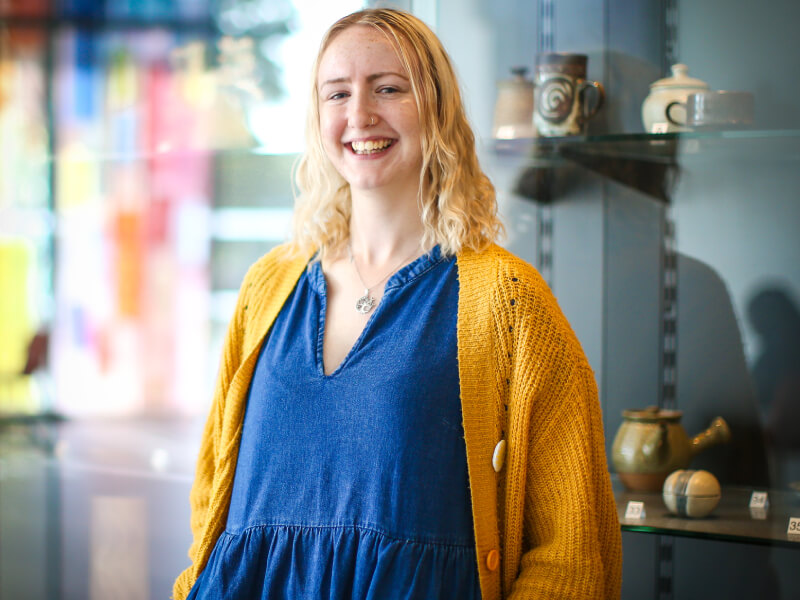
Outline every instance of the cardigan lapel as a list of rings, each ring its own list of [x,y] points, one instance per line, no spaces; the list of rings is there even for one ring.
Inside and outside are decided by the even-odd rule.
[[[497,510],[497,480],[492,465],[492,455],[497,441],[492,405],[494,364],[493,359],[495,353],[491,304],[492,283],[496,281],[496,262],[490,259],[493,247],[483,252],[463,251],[457,255],[459,286],[459,300],[457,325],[458,341],[458,359],[462,410],[466,447],[480,585],[484,600],[500,599],[500,569],[490,570],[486,567],[487,556],[491,550],[500,551]]]
[[[260,349],[267,334],[307,265],[310,256],[301,256],[294,258],[275,258],[269,264],[270,268],[263,268],[251,273],[246,282],[247,288],[243,292],[246,296],[244,326],[242,362],[235,373],[227,396],[222,438],[231,442],[229,447],[223,450],[224,460],[235,463],[249,386]],[[277,249],[278,253],[287,250]]]

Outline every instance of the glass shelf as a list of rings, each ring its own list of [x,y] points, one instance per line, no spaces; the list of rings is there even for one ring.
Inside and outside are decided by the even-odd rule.
[[[619,520],[623,531],[636,532],[773,546],[780,546],[800,550],[800,535],[791,535],[787,533],[790,517],[800,517],[800,493],[771,489],[767,490],[742,487],[723,487],[721,502],[708,517],[699,519],[677,517],[666,508],[660,493],[628,492],[615,477],[613,482]],[[641,519],[624,519],[628,501],[644,502],[646,517]],[[749,508],[752,491],[768,491],[769,507],[761,510]]]
[[[670,203],[677,174],[681,163],[690,160],[701,160],[752,163],[758,161],[800,161],[800,130],[786,130],[741,130],[651,134],[638,133],[544,138],[525,138],[493,141],[494,153],[499,157],[524,157],[525,164],[518,180],[516,193],[542,204],[557,200],[559,174],[578,166],[633,188],[662,203]]]
[[[579,151],[589,154],[602,154],[659,162],[674,155],[676,151],[698,152],[720,149],[746,150],[754,144],[771,146],[779,153],[792,149],[797,153],[800,149],[800,130],[791,129],[758,130],[748,129],[738,130],[704,131],[656,134],[636,133],[626,133],[585,136],[494,139],[494,149],[497,154],[525,155],[535,159],[558,158],[563,156],[563,151]]]

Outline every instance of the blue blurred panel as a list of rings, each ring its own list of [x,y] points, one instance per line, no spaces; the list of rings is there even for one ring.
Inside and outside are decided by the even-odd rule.
[[[96,79],[100,75],[99,70],[97,46],[97,38],[92,34],[82,31],[77,31],[75,35],[74,52],[75,78],[74,101],[75,117],[82,120],[88,120],[94,116],[98,109],[95,94]]]
[[[55,15],[63,17],[99,18],[104,14],[105,8],[105,0],[57,0]]]

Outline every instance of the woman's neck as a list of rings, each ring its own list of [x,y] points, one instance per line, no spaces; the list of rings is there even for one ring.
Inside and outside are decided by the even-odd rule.
[[[390,195],[373,193],[367,194],[353,194],[350,227],[350,250],[365,264],[380,265],[397,259],[398,255],[407,255],[419,246],[424,231],[420,216],[418,198],[414,195],[406,194]]]

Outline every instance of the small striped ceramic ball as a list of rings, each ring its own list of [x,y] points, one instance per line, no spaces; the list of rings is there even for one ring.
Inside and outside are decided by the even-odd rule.
[[[702,518],[710,514],[719,503],[721,496],[720,484],[714,475],[704,470],[676,470],[668,476],[663,485],[663,499],[668,509],[673,513],[682,517]]]

